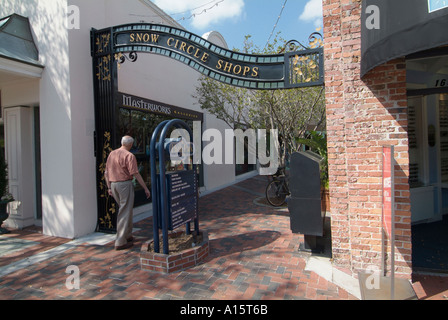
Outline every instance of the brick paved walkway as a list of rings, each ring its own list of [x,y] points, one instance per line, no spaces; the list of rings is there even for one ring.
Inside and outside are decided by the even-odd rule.
[[[309,255],[297,251],[303,236],[290,233],[288,211],[254,204],[258,194],[263,194],[266,183],[265,177],[256,177],[200,198],[200,228],[209,231],[211,254],[205,263],[188,270],[167,275],[140,270],[139,254],[143,243],[152,237],[152,219],[148,218],[135,224],[135,245],[132,250],[118,252],[113,249],[113,235],[99,235],[102,245],[93,244],[83,240],[71,241],[43,236],[33,228],[0,236],[0,299],[110,299],[133,300],[157,299],[220,300],[275,300],[320,299],[351,300],[356,298],[341,288],[305,268]],[[66,268],[73,265],[80,269],[80,288],[69,290],[66,286],[67,277]],[[1,246],[23,240],[23,249],[17,248],[9,253],[1,252]],[[440,294],[444,291],[439,288],[433,294]],[[424,289],[424,282],[419,282],[420,288]],[[439,286],[444,284],[436,281]]]

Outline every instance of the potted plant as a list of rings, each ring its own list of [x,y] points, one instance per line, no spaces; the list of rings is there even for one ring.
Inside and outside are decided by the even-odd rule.
[[[7,164],[5,160],[4,155],[0,153],[0,230],[0,234],[5,234],[10,232],[7,229],[1,228],[1,226],[5,220],[10,216],[7,211],[7,207],[8,203],[14,201],[14,198],[10,192],[9,194],[8,179],[8,171]]]

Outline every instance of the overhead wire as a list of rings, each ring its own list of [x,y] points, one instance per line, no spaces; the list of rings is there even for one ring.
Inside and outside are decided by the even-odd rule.
[[[284,10],[286,6],[288,0],[285,0],[285,1],[283,5],[279,15],[271,33],[269,37],[265,46],[265,49],[269,44],[271,39],[275,31],[282,16]]]
[[[208,9],[209,10],[213,9],[214,7],[218,7],[219,4],[225,1],[223,0],[221,0],[217,2],[215,0],[206,4],[194,9],[190,10],[190,12],[194,12],[194,11],[203,7],[209,5],[214,2],[216,2],[214,5],[206,9],[203,9],[201,12],[197,13],[192,13],[190,17],[187,18],[183,17],[182,18],[177,20],[178,21],[187,20],[193,18],[197,16],[206,13]],[[186,13],[189,11],[185,12]]]
[[[182,21],[184,20],[188,20],[205,13],[209,10],[213,9],[214,7],[218,7],[219,4],[225,1],[226,0],[213,0],[195,8],[185,11],[177,13],[169,14],[164,15],[164,16],[173,18],[171,17],[175,16],[182,15],[189,13],[192,13],[188,18],[184,17],[181,18],[176,20],[176,22]],[[132,16],[142,17],[149,18],[156,18],[161,16],[159,15],[147,15],[129,14]],[[211,7],[204,9],[201,12],[197,13],[193,12],[204,7],[211,5],[213,3],[215,3]]]

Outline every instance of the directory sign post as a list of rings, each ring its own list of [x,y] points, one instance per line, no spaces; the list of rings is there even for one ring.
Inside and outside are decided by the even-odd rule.
[[[150,148],[151,184],[153,199],[153,217],[154,251],[160,254],[159,237],[159,230],[162,229],[163,243],[163,254],[169,254],[169,235],[168,231],[172,231],[186,224],[186,233],[191,234],[190,223],[194,221],[195,232],[199,235],[198,202],[197,169],[197,164],[193,164],[193,170],[183,170],[171,172],[167,172],[166,165],[166,161],[171,161],[170,156],[170,151],[172,147],[182,141],[178,139],[169,139],[167,138],[172,129],[183,129],[187,131],[190,137],[189,143],[193,146],[193,136],[191,128],[183,121],[178,119],[164,121],[158,125],[152,135]]]

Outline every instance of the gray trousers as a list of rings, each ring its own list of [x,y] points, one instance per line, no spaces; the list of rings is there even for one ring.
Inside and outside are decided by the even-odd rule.
[[[132,181],[127,181],[123,182],[115,182],[111,183],[111,188],[112,194],[119,206],[118,214],[117,219],[117,235],[115,243],[115,246],[122,246],[126,244],[128,239],[132,237],[133,224],[133,220],[134,192],[134,187]]]

